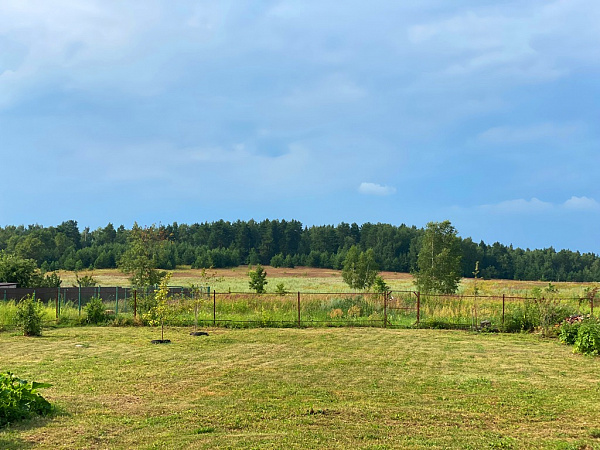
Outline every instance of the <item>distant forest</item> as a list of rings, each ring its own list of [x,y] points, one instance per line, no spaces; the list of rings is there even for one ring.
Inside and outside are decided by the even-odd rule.
[[[414,270],[424,229],[406,225],[341,223],[336,226],[328,225],[307,227],[297,220],[232,221],[220,221],[209,223],[159,225],[158,229],[165,242],[158,256],[158,267],[164,269],[174,269],[179,265],[190,265],[194,268],[220,268],[237,266],[241,264],[260,264],[281,267],[305,266],[340,269],[349,248],[355,244],[363,251],[370,248],[374,250],[379,269],[385,271],[408,272]],[[0,249],[18,256],[35,260],[42,271],[115,268],[128,243],[129,230],[122,225],[116,228],[110,223],[104,228],[80,230],[76,221],[69,220],[55,227],[45,227],[38,225],[0,227]],[[462,262],[462,276],[472,278],[476,261],[479,261],[480,276],[489,279],[497,278],[523,280],[568,281],[600,281],[600,257],[592,253],[583,253],[566,250],[556,251],[552,248],[527,250],[496,243],[489,245],[483,242],[476,243],[469,238],[461,238]]]

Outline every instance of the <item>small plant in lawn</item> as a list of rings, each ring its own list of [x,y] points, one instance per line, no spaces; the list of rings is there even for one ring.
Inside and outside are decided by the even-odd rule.
[[[18,327],[22,329],[24,336],[41,336],[42,332],[42,327],[43,305],[32,296],[27,296],[17,306],[17,310],[15,318],[15,322]]]
[[[86,314],[85,322],[88,324],[100,324],[106,322],[108,318],[106,312],[105,306],[102,299],[96,297],[92,297],[88,303],[84,306],[84,310]]]
[[[20,420],[27,419],[37,414],[44,415],[51,413],[53,408],[49,402],[36,392],[38,389],[50,387],[50,384],[26,381],[19,378],[10,372],[0,373],[0,427]]]
[[[153,343],[167,343],[171,341],[164,339],[164,325],[171,312],[171,308],[167,301],[169,293],[168,283],[172,274],[168,273],[163,278],[158,289],[155,293],[156,305],[146,314],[149,316],[148,323],[152,326],[161,325],[161,340],[154,340]]]

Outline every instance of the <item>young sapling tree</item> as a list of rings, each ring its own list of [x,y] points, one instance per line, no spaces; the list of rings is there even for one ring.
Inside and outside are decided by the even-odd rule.
[[[162,279],[158,289],[155,294],[156,305],[149,310],[148,316],[150,317],[149,322],[152,325],[161,325],[161,339],[151,341],[154,343],[169,343],[170,340],[164,340],[164,326],[165,322],[171,314],[172,310],[168,302],[169,289],[168,284],[172,274],[168,273]]]
[[[249,287],[254,290],[255,290],[257,294],[262,294],[266,292],[265,286],[269,283],[266,280],[267,273],[259,263],[254,271],[249,271],[248,275],[250,276]]]

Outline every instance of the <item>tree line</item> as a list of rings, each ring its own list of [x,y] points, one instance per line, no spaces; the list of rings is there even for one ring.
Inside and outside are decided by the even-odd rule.
[[[323,268],[342,269],[349,251],[354,247],[361,252],[371,250],[379,271],[414,272],[417,268],[418,258],[424,240],[425,230],[414,226],[374,223],[307,226],[296,220],[230,221],[221,220],[214,222],[160,225],[156,227],[161,242],[153,256],[157,268],[171,270],[180,265],[188,265],[194,268],[216,268],[233,267],[242,264],[259,264],[280,267],[306,266]],[[44,227],[40,225],[0,227],[0,251],[4,254],[34,261],[42,273],[58,270],[75,270],[117,268],[130,245],[132,233],[136,230],[110,224],[91,231],[88,227],[80,229],[76,220],[68,220],[57,226]],[[472,277],[476,262],[479,261],[479,277],[486,278],[556,281],[600,281],[600,257],[595,254],[567,250],[514,248],[497,242],[491,245],[459,237],[460,276]]]

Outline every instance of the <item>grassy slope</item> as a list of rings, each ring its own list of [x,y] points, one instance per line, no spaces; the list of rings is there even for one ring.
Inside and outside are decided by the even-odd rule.
[[[342,280],[341,271],[329,269],[319,269],[303,267],[289,268],[274,268],[267,266],[267,292],[274,292],[278,283],[283,282],[287,290],[291,291],[314,292],[348,292],[349,288]],[[230,269],[208,270],[209,274],[215,274],[214,278],[208,280],[207,284],[219,292],[248,292],[248,266],[242,266]],[[548,282],[541,282],[506,280],[478,280],[478,287],[480,295],[502,295],[503,293],[511,295],[527,295],[535,286],[543,289],[548,286]],[[90,274],[103,286],[130,286],[127,276],[116,269],[100,269],[92,272],[83,272],[79,275]],[[200,277],[202,271],[186,268],[179,268],[172,273],[171,285],[189,286],[190,283],[205,284]],[[380,273],[393,290],[414,290],[413,279],[410,274],[390,272]],[[577,297],[583,294],[584,288],[590,286],[598,286],[598,283],[557,282],[552,284],[558,288],[562,297]],[[63,287],[72,286],[75,282],[75,276],[74,272],[61,271],[60,275],[63,280]],[[473,279],[463,279],[459,288],[459,293],[473,294]]]
[[[591,448],[600,445],[600,389],[600,359],[573,355],[570,348],[529,335],[491,335],[449,331],[361,329],[288,329],[214,330],[209,337],[190,337],[183,328],[166,331],[173,344],[156,347],[148,341],[159,336],[159,330],[139,328],[71,328],[46,331],[44,337],[35,339],[0,333],[1,367],[27,378],[54,383],[44,394],[59,407],[60,412],[51,419],[38,419],[0,432],[0,448],[358,448]]]

